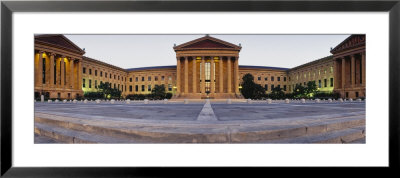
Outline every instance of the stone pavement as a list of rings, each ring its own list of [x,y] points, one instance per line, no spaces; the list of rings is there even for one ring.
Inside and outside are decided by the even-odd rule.
[[[114,104],[103,102],[98,105],[94,102],[82,103],[35,103],[35,132],[46,134],[45,128],[59,127],[59,131],[65,134],[71,133],[74,140],[81,135],[85,135],[85,138],[91,138],[90,134],[97,135],[109,133],[103,137],[98,137],[95,142],[114,143],[106,136],[122,138],[120,142],[139,143],[194,143],[198,142],[205,143],[283,143],[276,138],[282,138],[283,142],[291,143],[324,142],[328,139],[333,142],[350,142],[354,138],[358,143],[363,141],[362,137],[365,137],[365,102],[324,102],[320,103],[310,102],[306,103],[294,102],[288,103],[277,101],[271,104],[261,101],[255,101],[250,104],[240,101],[228,104],[224,101],[200,100],[198,101],[189,101],[189,105],[178,101],[169,101],[167,105],[160,101],[151,101],[147,104],[133,101],[129,104],[118,102]],[[335,133],[326,133],[335,129]],[[310,135],[313,131],[317,135]],[[81,143],[86,143],[84,138]],[[53,125],[49,127],[43,124]]]

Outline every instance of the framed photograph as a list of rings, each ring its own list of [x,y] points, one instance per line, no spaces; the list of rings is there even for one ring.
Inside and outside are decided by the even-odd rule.
[[[115,177],[134,176],[164,176],[175,172],[177,167],[256,167],[260,168],[327,167],[398,168],[399,158],[398,128],[399,70],[399,29],[400,8],[399,1],[305,1],[300,2],[286,1],[117,1],[47,1],[7,1],[1,4],[1,174],[5,176]]]

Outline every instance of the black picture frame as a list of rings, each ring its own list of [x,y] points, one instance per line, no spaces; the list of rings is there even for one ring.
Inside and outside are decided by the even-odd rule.
[[[347,12],[389,12],[389,114],[389,168],[379,168],[385,171],[399,169],[399,120],[400,116],[399,112],[400,90],[399,85],[400,77],[400,24],[400,1],[323,1],[318,1],[119,1],[115,2],[111,1],[1,1],[1,8],[1,111],[1,175],[8,177],[116,177],[149,176],[162,176],[183,173],[175,168],[142,168],[120,167],[50,168],[21,168],[12,166],[12,64],[12,22],[13,12],[126,12],[131,11],[146,12],[168,12],[172,11],[187,12],[213,12],[217,11],[232,12],[236,11],[247,12],[263,12],[267,11],[274,12],[284,11],[289,12],[334,12],[338,11]],[[208,174],[211,172],[196,168],[187,168],[183,171],[191,171],[190,175]],[[242,169],[235,168],[230,170],[222,169],[217,171],[234,173],[242,171]],[[254,169],[245,172],[249,174],[264,172],[266,170]],[[341,175],[341,172],[329,171],[330,175]],[[292,171],[277,169],[283,175]],[[307,168],[304,172],[296,168],[297,173],[305,173],[311,171]],[[377,170],[368,168],[361,171],[366,171]],[[360,174],[357,169],[354,174]],[[216,171],[213,167],[210,171]]]

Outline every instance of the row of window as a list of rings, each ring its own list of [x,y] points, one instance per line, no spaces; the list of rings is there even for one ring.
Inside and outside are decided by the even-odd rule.
[[[319,88],[328,87],[328,84],[327,79],[324,79],[323,82],[323,84],[322,83],[322,81],[320,80],[318,80],[318,88]],[[333,78],[330,78],[330,84],[329,86],[332,87],[333,87],[334,83],[334,82]],[[296,84],[296,86],[298,85],[302,86],[302,85],[306,86],[307,84],[305,81],[303,84],[301,83]],[[323,87],[321,86],[323,85],[323,86]]]
[[[319,76],[320,74],[321,76],[321,69],[319,69],[318,72],[316,70],[313,74],[314,78],[317,72]],[[296,75],[296,80],[299,80],[299,75],[301,78],[301,75],[299,74]],[[333,73],[333,68],[331,65],[330,69],[330,73]],[[309,70],[308,75],[309,79],[311,77],[311,73]],[[304,75],[303,73],[303,75],[304,80],[307,76],[306,72]],[[325,69],[324,72],[325,75],[327,73],[327,69]],[[290,76],[289,78],[289,82],[291,80]]]
[[[117,85],[117,84],[112,85],[112,83],[109,83],[111,88],[113,85],[113,88],[118,88],[119,91],[120,89],[120,84]],[[88,82],[88,88],[92,88],[92,80],[89,79]],[[97,81],[98,80],[94,80],[94,88],[98,89]],[[84,78],[83,81],[82,87],[85,88],[86,88],[86,81]],[[168,84],[168,91],[172,91],[172,84]],[[121,85],[121,91],[126,91],[126,85],[124,89],[124,85]],[[135,85],[135,91],[138,92],[139,90],[139,85]],[[141,91],[145,91],[145,85],[141,85]],[[151,85],[148,85],[147,90],[150,91],[152,90]],[[132,92],[132,85],[129,86],[129,91]],[[101,84],[104,82],[100,81],[100,85]]]
[[[120,89],[120,85],[121,87],[121,91],[126,91],[126,85],[124,89],[124,85],[116,84],[114,82],[113,86],[112,83],[109,83],[111,88],[118,88],[119,91]],[[92,80],[89,79],[88,82],[88,88],[92,88]],[[86,81],[84,78],[82,82],[82,87],[85,88],[86,88]],[[94,88],[96,88],[97,90],[98,86],[97,80],[94,80]],[[100,84],[103,84],[102,80],[101,82],[100,80]]]
[[[258,81],[261,81],[262,80],[261,76],[258,76]],[[274,81],[275,80],[274,76],[271,76],[271,81]],[[277,77],[277,81],[281,81],[281,77]],[[265,76],[264,81],[268,81],[268,77],[266,77]],[[286,77],[283,77],[283,80],[286,81]]]
[[[158,76],[154,76],[154,81],[158,81],[159,80]],[[151,81],[152,79],[151,75],[150,77],[149,75],[147,78],[147,81]],[[161,76],[161,81],[164,81],[165,80],[165,76]],[[139,81],[139,77],[135,77],[135,81],[137,82]],[[141,81],[145,81],[145,77],[141,77]],[[172,80],[172,77],[170,76],[168,76],[168,80]],[[132,82],[132,78],[130,78],[129,81]]]
[[[146,85],[141,85],[141,91],[144,92],[146,91],[145,86]],[[168,91],[172,91],[172,84],[168,84]],[[152,89],[151,85],[147,85],[147,91],[151,91]],[[135,91],[138,92],[139,92],[139,85],[135,85]],[[129,86],[129,91],[132,92],[132,85]],[[155,86],[157,86],[156,84]]]
[[[116,76],[114,73],[114,80],[117,80],[118,77],[118,80],[124,81],[124,77]],[[104,77],[110,76],[108,77],[111,78],[112,78],[112,74],[110,72],[109,76],[108,74],[106,71]],[[86,73],[86,69],[87,68],[83,67],[83,71],[82,71],[85,75]],[[92,69],[89,69],[89,75],[92,75]],[[103,71],[100,71],[100,77],[103,77]],[[96,69],[95,71],[95,75],[96,77],[98,73]],[[126,83],[126,79],[125,77],[125,81]]]
[[[265,84],[264,87],[265,90],[268,91],[268,84]],[[283,85],[283,90],[286,91],[287,89],[286,85]],[[272,84],[271,87],[271,92],[275,87],[275,85]],[[277,88],[281,88],[281,86],[279,85],[277,85]]]

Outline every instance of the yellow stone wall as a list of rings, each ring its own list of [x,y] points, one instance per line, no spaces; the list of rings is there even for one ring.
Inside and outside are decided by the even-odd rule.
[[[82,90],[85,92],[94,92],[98,91],[98,86],[101,82],[104,83],[108,82],[111,83],[111,88],[116,88],[122,91],[122,96],[126,96],[126,91],[128,88],[126,85],[127,77],[128,73],[124,69],[90,58],[84,57],[82,67]]]
[[[239,66],[239,77],[240,83],[242,83],[242,79],[244,75],[248,73],[252,74],[254,78],[254,82],[260,85],[267,89],[266,92],[269,93],[272,91],[272,86],[273,84],[275,88],[279,86],[285,93],[289,92],[288,88],[287,84],[288,85],[287,81],[288,81],[286,70],[275,69],[271,68],[263,67],[256,67],[258,68],[252,67],[243,67]],[[285,85],[286,87],[286,91],[284,91]],[[266,88],[265,85],[269,86]],[[272,77],[274,78],[272,82]]]
[[[147,69],[142,69],[130,71],[128,72],[126,86],[127,84],[127,95],[132,94],[150,94],[155,85],[164,85],[167,93],[175,93],[176,91],[176,67],[167,67],[163,68]],[[142,86],[144,86],[144,91],[142,91]],[[150,85],[150,91],[148,87],[148,86]],[[138,90],[136,92],[136,85]],[[132,90],[131,92],[130,88],[131,86]]]
[[[288,76],[289,78],[288,83],[289,87],[289,91],[292,92],[296,84],[306,86],[307,82],[311,81],[315,81],[318,89],[318,91],[325,92],[333,92],[335,80],[334,75],[334,68],[332,55],[324,58],[313,61],[296,67],[288,70]],[[319,81],[321,81],[321,86],[319,86]],[[330,81],[333,80],[333,82]]]

